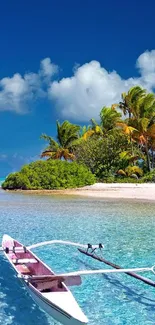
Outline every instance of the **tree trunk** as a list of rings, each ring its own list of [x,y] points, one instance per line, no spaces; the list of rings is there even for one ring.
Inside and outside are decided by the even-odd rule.
[[[131,119],[131,110],[129,109],[128,113],[129,111],[129,119]]]
[[[151,151],[152,155],[152,163],[151,166],[153,170],[154,167],[154,153],[152,149],[151,148],[152,153]]]
[[[147,168],[150,173],[151,170],[151,165],[149,153],[147,143],[145,145],[146,150],[147,164]]]
[[[130,135],[130,139],[131,149],[131,153],[133,157],[134,155],[133,144],[131,132]],[[132,164],[134,167],[135,163],[135,162],[134,159]]]

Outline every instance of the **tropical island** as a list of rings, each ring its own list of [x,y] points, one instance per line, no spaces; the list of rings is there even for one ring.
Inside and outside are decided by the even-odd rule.
[[[23,166],[19,172],[9,174],[1,187],[6,190],[57,190],[64,189],[79,188],[99,182],[102,183],[155,183],[155,94],[146,92],[146,90],[139,86],[135,86],[126,93],[121,94],[121,101],[118,103],[114,103],[109,107],[103,107],[100,112],[100,121],[98,122],[92,118],[89,125],[85,126],[76,125],[66,120],[60,124],[57,120],[57,140],[46,134],[42,134],[41,138],[49,143],[41,154],[39,160]]]

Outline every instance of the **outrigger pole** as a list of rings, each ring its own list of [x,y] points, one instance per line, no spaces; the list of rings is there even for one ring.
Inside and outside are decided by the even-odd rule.
[[[26,253],[26,248],[30,250],[36,248],[43,246],[54,244],[59,244],[72,246],[84,248],[88,250],[90,248],[92,248],[94,250],[101,247],[100,246],[101,244],[98,245],[82,244],[69,241],[57,240],[51,240],[49,241],[41,242],[27,246],[17,247],[12,247],[14,248],[8,250],[12,251],[11,250],[14,252],[20,253],[24,250]],[[4,251],[3,247],[0,247],[0,251]],[[102,247],[103,248],[104,248],[103,244]]]
[[[73,272],[65,273],[53,275],[43,275],[35,276],[37,275],[27,276],[29,275],[22,276],[23,278],[29,282],[36,281],[38,280],[39,282],[42,281],[47,281],[59,280],[63,282],[64,281],[70,278],[72,279],[77,277],[78,279],[80,276],[87,275],[100,274],[119,273],[123,273],[135,271],[140,272],[152,271],[155,275],[155,266],[151,266],[153,267],[134,268],[116,269],[108,269],[90,270],[77,271]]]
[[[114,268],[115,269],[122,269],[122,267],[107,260],[102,257],[99,256],[93,253],[94,249],[93,251],[93,248],[91,252],[87,251],[89,250],[86,251],[80,248],[77,249],[83,254],[93,258],[94,259],[99,261]],[[130,271],[126,271],[128,272],[123,272],[130,276],[135,278],[151,286],[155,287],[155,282],[152,280],[135,273]]]
[[[66,277],[78,276],[87,275],[100,274],[117,273],[123,273],[135,271],[140,272],[152,271],[155,275],[155,265],[151,267],[136,268],[112,269],[105,269],[89,270],[85,270],[72,272],[61,274],[59,275],[65,278]]]

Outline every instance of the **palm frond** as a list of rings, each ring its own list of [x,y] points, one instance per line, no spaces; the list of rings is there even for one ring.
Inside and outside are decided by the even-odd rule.
[[[138,114],[139,107],[137,104],[137,103],[139,100],[139,99],[144,97],[147,91],[139,86],[133,86],[135,87],[130,88],[128,92],[129,93],[122,93],[122,100],[119,104],[119,108],[122,110],[124,115],[126,115],[128,112],[129,114],[130,119],[132,114],[135,116]]]
[[[73,124],[66,120],[61,125],[57,120],[57,137],[60,145],[65,148],[70,146],[72,141],[73,141],[79,138],[80,134],[80,126],[78,125]]]
[[[96,126],[97,124],[96,120],[94,118],[90,118],[92,119],[90,120],[92,125],[92,127]]]
[[[108,131],[116,127],[117,122],[121,122],[121,113],[116,111],[117,110],[114,110],[110,107],[106,107],[104,106],[101,110],[100,115],[101,121],[101,125],[103,130]]]
[[[56,149],[60,146],[59,145],[52,137],[45,134],[42,134],[40,138],[45,140],[46,141],[50,142],[49,143],[49,146],[51,149],[54,148],[52,149]]]
[[[88,131],[84,133],[83,138],[85,140],[86,140],[93,135],[94,135],[95,131],[92,129],[88,130]]]
[[[125,171],[121,169],[117,171],[117,174],[121,176],[127,176]]]
[[[149,119],[144,117],[142,119],[141,117],[138,121],[139,128],[137,128],[143,132],[147,132],[148,127],[149,123]]]
[[[47,157],[50,158],[54,158],[54,157],[56,153],[57,152],[53,152],[51,151],[46,150],[41,153],[41,158]]]

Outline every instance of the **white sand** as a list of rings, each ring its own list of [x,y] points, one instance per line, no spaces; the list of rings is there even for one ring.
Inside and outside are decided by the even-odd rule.
[[[79,189],[76,192],[80,195],[103,198],[115,198],[119,199],[120,198],[133,199],[150,200],[154,200],[155,202],[155,184],[152,183],[144,184],[116,183],[109,183],[111,184],[105,183],[96,183],[96,184]]]

